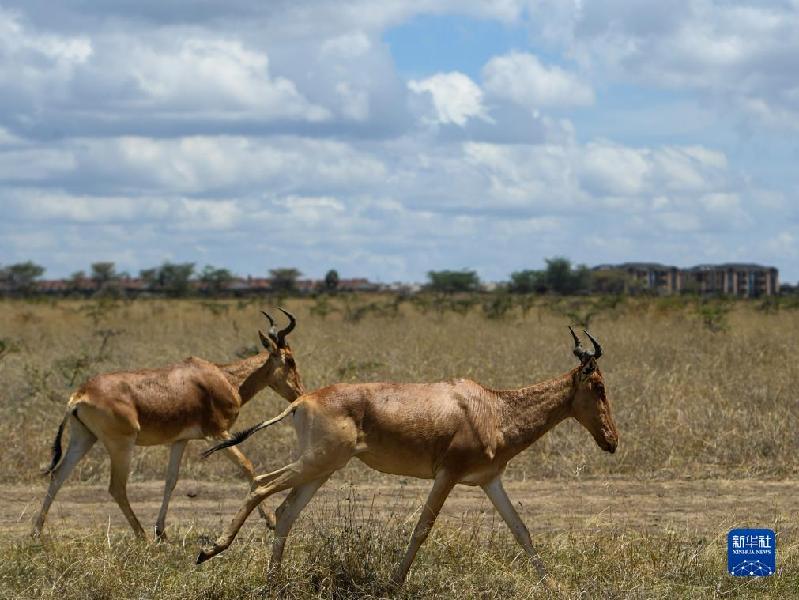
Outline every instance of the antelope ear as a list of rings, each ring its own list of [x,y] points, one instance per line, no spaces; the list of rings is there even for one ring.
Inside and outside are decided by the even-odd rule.
[[[273,340],[269,337],[264,334],[261,330],[258,330],[259,337],[264,348],[271,353],[273,353],[277,350],[277,346]]]

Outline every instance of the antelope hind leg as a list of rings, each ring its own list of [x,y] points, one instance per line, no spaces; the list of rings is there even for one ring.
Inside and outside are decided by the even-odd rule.
[[[237,465],[242,473],[252,484],[256,484],[256,474],[252,462],[237,448],[232,446],[225,448],[225,454],[233,463]],[[259,504],[257,508],[260,517],[264,519],[268,528],[274,530],[276,522],[276,517],[274,512],[266,509]],[[223,434],[217,438],[221,440],[230,438],[229,432],[223,432]]]
[[[40,511],[34,522],[32,533],[33,537],[38,537],[41,533],[49,509],[57,493],[74,468],[97,441],[97,437],[77,419],[73,416],[69,416],[69,443],[66,453],[51,475],[51,480]]]

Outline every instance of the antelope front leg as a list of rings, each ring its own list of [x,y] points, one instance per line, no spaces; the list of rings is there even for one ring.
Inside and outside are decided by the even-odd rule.
[[[181,440],[173,444],[170,448],[170,453],[165,482],[164,495],[162,503],[156,523],[155,529],[156,537],[162,540],[166,540],[165,529],[165,521],[169,503],[179,475],[180,466],[183,454],[187,444],[187,440]]]
[[[529,532],[510,501],[499,477],[482,487],[494,506],[508,526],[517,541],[524,549],[530,557],[540,577],[550,587],[551,582],[547,575],[543,562],[533,546]]]
[[[426,539],[443,504],[456,482],[448,473],[442,471],[436,477],[433,487],[423,508],[405,555],[402,561],[394,573],[391,580],[393,584],[399,586],[404,582],[411,565],[419,548]]]
[[[110,455],[111,467],[111,474],[109,488],[109,494],[115,499],[137,537],[142,540],[146,538],[145,532],[130,505],[127,497],[126,488],[130,468],[130,464],[136,438],[131,437],[114,440],[103,440]]]
[[[251,461],[236,447],[226,447],[225,452],[226,456],[235,464],[239,467],[244,476],[253,484],[257,483],[254,467]],[[257,508],[259,514],[266,522],[268,528],[274,530],[276,523],[276,517],[274,512],[266,510],[259,504]],[[216,439],[224,440],[230,437],[229,432],[223,432],[222,436]]]

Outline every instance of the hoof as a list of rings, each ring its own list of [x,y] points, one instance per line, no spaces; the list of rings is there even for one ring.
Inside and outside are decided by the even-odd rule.
[[[199,565],[218,554],[222,549],[215,545],[214,547],[208,550],[202,549],[197,557],[196,562]]]
[[[275,530],[276,526],[276,517],[275,513],[270,511],[265,511],[259,504],[258,510],[260,517],[263,518],[268,529]]]
[[[156,530],[155,535],[155,539],[156,543],[164,543],[168,542],[168,537],[165,531],[162,531]]]

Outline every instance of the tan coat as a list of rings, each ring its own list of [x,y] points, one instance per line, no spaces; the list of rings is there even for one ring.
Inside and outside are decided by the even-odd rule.
[[[265,498],[284,489],[293,490],[276,512],[277,520],[271,567],[278,568],[286,537],[298,514],[328,477],[354,457],[381,472],[435,480],[404,559],[393,576],[396,583],[404,581],[419,545],[424,541],[447,495],[456,484],[480,485],[545,578],[545,570],[533,547],[528,532],[502,487],[501,478],[507,462],[567,417],[574,417],[588,430],[602,449],[614,453],[619,440],[602,376],[595,362],[602,352],[596,340],[594,353],[582,350],[575,335],[575,351],[581,365],[560,376],[519,390],[492,390],[470,380],[415,384],[366,383],[333,385],[302,396],[279,415],[238,434],[208,450],[205,454],[239,443],[257,431],[292,415],[299,446],[298,460],[276,471],[256,477],[250,494],[228,528],[212,547],[199,553],[198,564],[226,549],[252,510]]]

